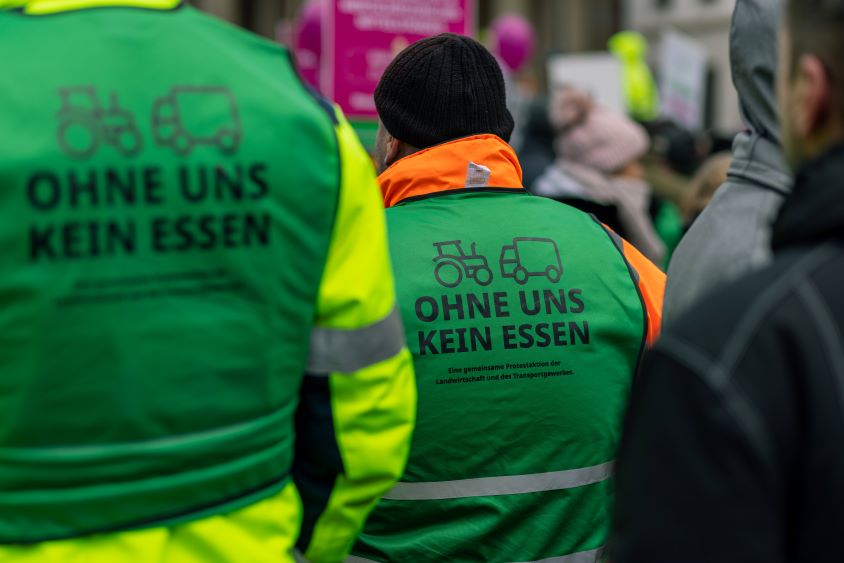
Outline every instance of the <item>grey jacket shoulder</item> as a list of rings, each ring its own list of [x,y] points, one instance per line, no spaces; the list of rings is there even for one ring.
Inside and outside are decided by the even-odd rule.
[[[776,37],[782,6],[781,0],[738,0],[733,17],[731,35],[731,52],[733,80],[740,97],[742,113],[747,129],[736,137],[733,146],[733,158],[727,183],[719,189],[714,199],[688,232],[675,253],[669,268],[663,322],[666,326],[707,292],[769,262],[771,257],[770,242],[772,225],[785,198],[791,192],[792,178],[779,144],[774,77],[777,60]]]
[[[729,181],[718,190],[714,199],[695,222],[677,249],[669,266],[663,313],[663,325],[667,326],[698,300],[721,285],[768,264],[773,256],[770,248],[771,228],[785,199],[783,193],[742,182]]]

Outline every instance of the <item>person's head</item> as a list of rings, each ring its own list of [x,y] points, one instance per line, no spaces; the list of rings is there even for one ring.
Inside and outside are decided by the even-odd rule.
[[[554,92],[549,109],[549,117],[557,132],[555,147],[562,159],[586,166],[606,175],[642,179],[644,172],[641,162],[650,147],[650,140],[645,129],[623,114],[594,103],[589,93],[571,88],[562,88]]]
[[[780,37],[778,80],[778,92],[784,149],[791,164],[796,167],[822,154],[833,144],[844,140],[844,39],[844,0],[789,0]]]
[[[643,124],[651,140],[651,155],[673,172],[682,175],[689,177],[693,176],[701,163],[704,151],[701,145],[701,137],[697,136],[689,130],[670,120],[662,120]]]
[[[376,89],[375,102],[379,117],[379,129],[376,137],[375,158],[379,174],[400,159],[420,150],[455,139],[480,134],[494,134],[508,142],[514,126],[513,118],[507,108],[503,75],[495,58],[479,43],[471,38],[450,34],[443,34],[415,42],[399,54],[387,68]]]
[[[692,179],[680,203],[680,210],[683,216],[684,222],[689,227],[710,203],[718,189],[726,182],[729,169],[733,158],[731,152],[723,152],[711,156],[703,164]]]

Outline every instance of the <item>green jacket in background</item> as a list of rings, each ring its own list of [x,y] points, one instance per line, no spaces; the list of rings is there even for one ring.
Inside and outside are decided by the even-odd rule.
[[[0,83],[0,475],[0,543],[35,543],[101,532],[174,525],[226,513],[273,496],[295,481],[304,506],[289,504],[290,516],[303,523],[298,546],[314,561],[338,561],[345,555],[369,510],[404,468],[416,402],[412,371],[395,305],[383,216],[371,165],[346,121],[301,85],[284,49],[171,0],[0,0],[0,50],[5,54]]]
[[[622,65],[623,81],[627,110],[628,114],[636,120],[645,122],[657,119],[660,114],[660,94],[647,61],[648,45],[647,40],[642,34],[632,31],[622,31],[611,37],[608,43],[609,50],[618,58]]]

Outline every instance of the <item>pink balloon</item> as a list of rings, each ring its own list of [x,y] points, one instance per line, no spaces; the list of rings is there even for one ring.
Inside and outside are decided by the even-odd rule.
[[[523,17],[517,14],[505,14],[496,19],[491,28],[495,38],[494,52],[502,60],[510,71],[515,73],[520,71],[530,60],[534,53],[536,41],[532,25]]]

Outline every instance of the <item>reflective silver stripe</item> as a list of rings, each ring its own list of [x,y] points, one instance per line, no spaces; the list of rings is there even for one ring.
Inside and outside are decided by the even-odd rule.
[[[325,375],[334,372],[351,373],[394,357],[404,348],[405,343],[403,326],[398,309],[394,308],[386,318],[370,326],[355,330],[330,329],[317,327],[312,330],[307,370],[310,374]]]
[[[595,563],[599,561],[603,552],[603,548],[586,551],[563,556],[548,558],[531,562],[521,562],[524,563]],[[343,563],[378,563],[376,561],[354,556],[348,556]]]
[[[435,500],[531,493],[575,488],[604,481],[612,476],[614,462],[608,462],[603,464],[580,469],[524,475],[482,478],[436,482],[407,483],[401,482],[396,484],[383,498],[391,500]]]
[[[586,551],[563,556],[549,558],[531,562],[522,562],[525,563],[595,563],[599,561],[603,554],[603,548]]]

